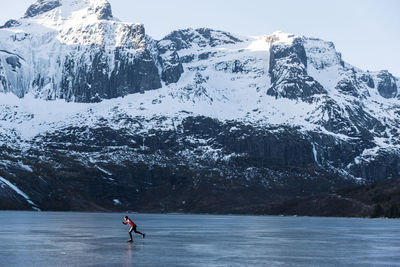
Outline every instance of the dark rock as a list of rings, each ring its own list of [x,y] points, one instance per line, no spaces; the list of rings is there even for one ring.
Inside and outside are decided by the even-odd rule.
[[[375,86],[372,76],[369,74],[364,74],[361,76],[361,80],[366,83],[368,87],[372,88],[376,87]]]
[[[284,59],[287,60],[287,63],[293,63],[302,64],[305,69],[307,66],[307,58],[302,39],[300,38],[296,38],[293,42],[291,46],[280,44],[273,45],[271,48],[270,61],[270,72],[273,70],[280,59]]]
[[[392,98],[396,97],[397,93],[397,89],[396,80],[393,76],[392,74],[387,71],[382,71],[376,76],[381,80],[379,80],[377,88],[380,95],[385,98]]]
[[[18,194],[6,184],[3,184],[0,180],[0,210],[31,210],[30,206],[27,202],[25,198]]]
[[[388,179],[400,177],[400,158],[386,151],[382,150],[378,150],[376,154],[369,159],[361,161],[358,165],[353,165],[351,170],[354,174],[367,180],[371,182],[376,182],[383,181]]]
[[[341,53],[336,52],[335,45],[331,42],[325,42],[320,39],[316,38],[311,38],[303,37],[302,39],[307,42],[312,41],[322,42],[326,45],[323,46],[313,45],[306,50],[308,63],[312,65],[315,69],[320,70],[333,66],[339,66],[344,67],[344,63],[342,59]],[[326,53],[326,56],[320,56]]]
[[[4,68],[3,64],[0,59],[0,88],[2,88],[6,90],[7,90],[8,86],[7,78],[4,74]]]
[[[184,72],[182,64],[178,55],[176,51],[175,51],[170,54],[171,55],[165,56],[160,55],[159,60],[162,66],[162,72],[161,77],[164,82],[165,82],[167,86],[169,84],[178,82],[180,78],[182,73]]]
[[[5,28],[10,28],[15,27],[20,25],[22,24],[18,21],[13,19],[9,20],[4,24],[4,25],[0,27],[0,29]]]
[[[335,88],[341,92],[345,94],[351,95],[357,97],[359,96],[358,90],[357,86],[358,86],[355,80],[345,79],[343,79],[339,81]]]
[[[102,45],[79,46],[74,49],[69,49],[69,52],[61,62],[65,62],[61,67],[61,83],[56,85],[54,80],[42,74],[37,75],[32,82],[32,86],[39,92],[44,88],[53,88],[54,92],[50,92],[46,94],[52,99],[57,98],[61,98],[68,101],[81,102],[98,102],[103,99],[107,99],[119,97],[134,93],[142,93],[149,90],[157,89],[161,87],[161,80],[154,54],[149,49],[143,25],[139,24],[125,26],[122,30],[125,31],[123,45],[111,50]],[[82,49],[85,53],[76,53]],[[14,59],[13,64],[17,63]]]
[[[124,45],[124,46],[128,48],[139,49],[148,49],[148,43],[149,43],[153,42],[147,38],[143,24],[134,24],[128,25],[124,24],[126,25],[122,25],[121,29],[124,33],[124,37],[121,41]]]
[[[235,73],[239,73],[243,72],[244,68],[243,64],[238,60],[234,60],[233,65],[232,72]]]
[[[232,44],[242,42],[240,39],[235,37],[229,33],[215,30],[207,28],[200,28],[195,30],[198,33],[207,40],[209,41],[209,45],[213,47],[224,44]],[[216,34],[222,36],[226,38],[219,38],[214,36]]]
[[[213,47],[224,44],[234,44],[243,41],[235,37],[229,33],[221,31],[214,30],[206,28],[201,28],[199,29],[187,29],[174,31],[167,35],[162,40],[166,41],[170,41],[173,49],[177,51],[189,48],[196,44],[202,47],[210,46]]]
[[[355,139],[353,143],[338,140],[334,136],[314,133],[310,137],[291,127],[257,127],[234,121],[221,121],[205,117],[187,117],[173,130],[148,129],[144,134],[141,127],[134,129],[131,125],[141,125],[142,118],[124,117],[117,118],[119,125],[127,125],[117,130],[110,128],[107,121],[97,128],[79,127],[69,127],[36,137],[30,150],[25,153],[24,160],[32,166],[33,172],[25,173],[7,166],[7,172],[16,173],[16,177],[6,176],[5,166],[0,166],[0,176],[6,177],[26,193],[44,210],[76,210],[172,212],[238,213],[335,216],[398,216],[396,191],[392,191],[393,184],[384,186],[385,190],[378,191],[371,189],[354,189],[354,179],[347,180],[326,172],[330,166],[342,168],[354,159],[367,145]],[[13,199],[14,195],[4,195],[2,200],[0,187],[0,208],[32,209],[23,199]],[[0,157],[7,162],[18,161],[20,153],[1,146]],[[368,178],[373,181],[377,172],[390,173],[380,169]],[[117,197],[122,205],[115,206],[113,201]],[[161,123],[163,118],[153,118]],[[314,148],[318,154],[315,161]]]
[[[60,0],[38,0],[37,2],[28,7],[28,8],[24,16],[25,18],[28,17],[33,17],[49,11],[60,6],[61,6],[61,4]]]
[[[270,72],[272,86],[268,89],[267,94],[277,97],[283,97],[291,99],[295,99],[300,98],[306,101],[310,97],[316,94],[326,94],[326,90],[316,81],[312,77],[307,75],[307,58],[301,38],[296,38],[291,46],[280,44],[273,44],[270,49],[270,63],[269,74]]]
[[[223,122],[205,117],[188,117],[174,130],[166,131],[152,130],[143,136],[140,130],[130,129],[130,125],[139,125],[141,118],[121,119],[120,123],[128,126],[119,130],[109,128],[105,121],[104,126],[95,128],[79,127],[61,129],[36,138],[34,142],[42,146],[37,150],[35,145],[24,158],[34,171],[24,174],[18,173],[18,178],[14,178],[13,182],[26,193],[44,210],[128,210],[139,206],[141,211],[174,212],[181,210],[188,212],[231,212],[238,213],[259,212],[263,206],[269,206],[271,201],[275,202],[293,197],[293,195],[305,195],[317,192],[325,192],[340,180],[318,169],[314,162],[311,144],[294,129],[261,129],[235,122]],[[95,155],[101,155],[101,163],[84,163]],[[114,206],[112,201],[115,197],[121,200],[122,206]],[[217,158],[210,153],[209,149],[222,153]],[[12,161],[9,151],[5,160]],[[42,160],[45,152],[50,161]],[[5,149],[1,149],[0,156],[4,158]],[[4,175],[0,167],[0,175]],[[98,166],[107,172],[100,170]]]
[[[227,154],[234,153],[246,155],[246,159],[251,160],[251,166],[274,167],[282,165],[304,167],[314,164],[314,162],[311,144],[294,130],[288,129],[284,129],[277,134],[272,133],[267,130],[255,129],[251,127],[242,126],[233,133],[230,132],[231,125],[223,125],[217,120],[205,117],[189,117],[183,121],[182,126],[186,133],[194,133],[204,139],[215,138],[216,143],[224,149]]]
[[[160,63],[162,68],[162,72],[161,77],[164,82],[168,85],[169,84],[178,82],[180,78],[182,73],[184,72],[181,59],[180,59],[176,49],[175,44],[171,43],[163,39],[163,40],[157,42],[157,46],[159,53],[158,59]]]
[[[357,81],[357,75],[356,71],[352,68],[345,68],[344,70],[346,75],[343,75],[343,78],[339,81],[335,87],[337,90],[344,94],[350,95],[356,97],[360,97],[360,83],[358,79]]]
[[[236,43],[242,41],[228,33],[220,31],[217,31],[205,28],[195,30],[189,29],[174,31],[156,43],[160,54],[159,58],[162,68],[162,73],[161,75],[162,79],[166,84],[175,83],[179,80],[184,70],[183,69],[182,63],[187,63],[194,60],[194,56],[190,55],[185,57],[184,59],[180,59],[177,51],[189,48],[195,43],[201,47],[209,46],[213,47],[218,45]],[[206,53],[199,55],[199,60],[206,59],[210,56],[210,53]]]
[[[21,67],[20,59],[16,56],[10,56],[6,58],[6,62],[14,69],[18,68],[22,68]]]
[[[210,57],[211,53],[212,52],[207,52],[203,53],[202,52],[199,56],[198,54],[198,59],[201,60],[206,60]]]
[[[341,170],[354,163],[355,158],[363,153],[364,149],[371,148],[376,145],[370,140],[364,140],[360,138],[355,138],[349,141],[340,140],[330,135],[323,134],[314,132],[308,132],[310,137],[309,141],[313,143],[314,155],[318,164],[327,170],[331,170],[335,173]],[[373,177],[367,177],[373,180]],[[341,175],[345,176],[343,173]]]
[[[188,55],[181,57],[180,58],[180,62],[183,63],[188,63],[192,62],[195,58],[195,56],[191,54],[192,55]]]
[[[65,62],[61,86],[61,93],[59,97],[69,101],[84,102],[98,102],[102,99],[109,99],[133,93],[142,93],[148,90],[157,89],[161,87],[160,78],[157,68],[148,50],[138,51],[132,60],[124,48],[118,48],[115,52],[115,66],[111,70],[107,60],[108,56],[103,47],[99,47],[96,49],[91,49],[90,56],[92,59],[88,65],[81,62],[86,62],[85,57],[80,59],[73,56],[67,58]],[[90,55],[82,55],[84,57]]]
[[[95,11],[97,15],[98,19],[103,20],[108,20],[113,18],[111,6],[108,2],[105,2],[105,4],[101,6],[96,6]]]

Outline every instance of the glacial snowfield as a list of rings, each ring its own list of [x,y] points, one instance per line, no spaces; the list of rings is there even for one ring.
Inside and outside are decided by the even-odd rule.
[[[314,131],[328,134],[340,139],[346,140],[352,137],[321,127],[321,122],[328,121],[332,115],[324,106],[327,100],[325,95],[315,95],[314,102],[304,101],[300,99],[279,98],[266,94],[266,90],[271,87],[268,71],[269,67],[269,51],[272,39],[277,39],[283,45],[291,45],[296,38],[304,38],[309,64],[307,72],[327,90],[330,99],[340,107],[339,111],[344,118],[351,120],[351,112],[355,105],[380,122],[385,122],[387,138],[375,137],[376,147],[364,151],[362,155],[371,156],[381,148],[390,148],[397,150],[399,146],[397,141],[393,142],[390,129],[396,128],[399,122],[397,113],[400,106],[398,98],[383,98],[376,89],[365,86],[362,90],[363,98],[346,95],[334,88],[346,73],[338,62],[338,55],[329,43],[316,39],[308,38],[280,32],[276,32],[271,35],[248,37],[240,37],[246,41],[230,45],[221,45],[214,47],[201,47],[194,45],[190,48],[179,51],[179,57],[208,54],[214,55],[211,59],[184,64],[184,71],[178,83],[164,85],[159,89],[147,91],[142,94],[133,94],[113,99],[106,99],[99,103],[74,103],[59,99],[49,101],[39,98],[36,92],[27,92],[22,99],[11,93],[2,94],[0,98],[1,130],[5,136],[12,132],[17,139],[27,140],[38,135],[75,125],[85,126],[95,128],[100,119],[110,121],[117,116],[144,117],[144,122],[158,116],[169,118],[163,125],[151,123],[144,128],[172,129],[186,116],[206,116],[223,121],[234,120],[261,126],[270,125],[285,125],[297,127],[304,131]],[[235,61],[246,63],[245,74],[230,72]],[[119,129],[121,125],[110,125],[112,128]],[[314,68],[322,64],[325,68],[321,69]],[[347,64],[347,68],[355,68]],[[221,72],[218,68],[225,68]],[[314,53],[317,48],[320,52]],[[376,78],[375,83],[380,82]]]
[[[305,120],[313,114],[318,105],[284,98],[277,99],[260,90],[260,86],[269,88],[269,81],[267,76],[256,77],[222,72],[214,72],[213,67],[219,64],[235,60],[239,50],[243,60],[250,59],[256,62],[252,66],[259,72],[266,73],[268,69],[268,49],[267,36],[259,36],[240,44],[210,49],[209,53],[219,53],[217,59],[199,63],[187,64],[179,84],[164,85],[162,88],[138,94],[133,94],[113,99],[105,100],[99,103],[79,103],[67,102],[62,99],[47,101],[28,94],[21,99],[11,93],[3,94],[0,99],[0,103],[4,116],[0,123],[5,133],[13,130],[25,140],[40,134],[72,125],[85,125],[89,127],[96,127],[99,119],[110,119],[121,114],[132,117],[152,118],[161,116],[170,118],[170,125],[149,125],[148,127],[161,127],[172,128],[174,120],[178,121],[187,116],[205,116],[221,120],[238,120],[247,123],[255,123],[263,125],[280,125],[285,124],[297,126],[301,126],[305,129],[314,129],[318,126]],[[202,91],[185,92],[182,87],[192,84],[196,79],[198,72],[190,71],[194,68],[204,68],[202,75],[207,77],[206,86]],[[183,50],[181,55],[205,52],[199,46],[198,51],[194,49]],[[112,127],[119,128],[118,124]]]

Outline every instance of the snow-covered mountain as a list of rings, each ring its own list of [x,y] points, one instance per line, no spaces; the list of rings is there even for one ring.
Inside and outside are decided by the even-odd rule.
[[[143,24],[122,22],[113,16],[110,4],[105,0],[40,0],[30,6],[22,19],[8,21],[0,31],[0,208],[85,209],[126,209],[162,211],[268,212],[284,201],[295,197],[327,192],[339,187],[394,178],[400,175],[400,153],[399,124],[400,104],[399,80],[387,71],[371,72],[362,70],[344,62],[332,42],[280,32],[265,36],[245,37],[206,28],[177,30],[158,41],[146,35]]]

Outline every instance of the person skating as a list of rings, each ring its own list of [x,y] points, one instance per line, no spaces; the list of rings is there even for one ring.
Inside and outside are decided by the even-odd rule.
[[[145,238],[145,234],[138,231],[137,230],[137,225],[127,216],[125,216],[124,219],[124,221],[122,222],[124,225],[129,224],[131,227],[129,231],[130,239],[129,238],[128,242],[133,242],[132,236],[131,232],[133,231],[138,234],[142,235],[143,238]]]

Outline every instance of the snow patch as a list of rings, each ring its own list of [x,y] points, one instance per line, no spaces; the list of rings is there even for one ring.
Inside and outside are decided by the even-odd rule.
[[[318,161],[317,152],[315,144],[312,144],[312,148],[314,159],[314,160],[318,165]]]
[[[96,164],[96,168],[103,172],[104,173],[111,176],[113,174],[111,173],[106,170],[102,168],[97,165]]]
[[[22,163],[20,160],[18,163],[20,167],[30,172],[34,172],[33,171],[31,167],[27,165]]]
[[[9,181],[4,178],[0,176],[0,182],[8,186],[14,191],[18,194],[25,198],[27,202],[31,205],[32,209],[37,210],[35,211],[40,211],[40,210],[36,204],[32,201],[30,200],[29,196],[22,191],[16,186]]]

